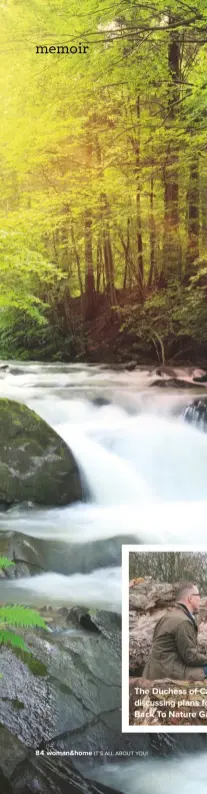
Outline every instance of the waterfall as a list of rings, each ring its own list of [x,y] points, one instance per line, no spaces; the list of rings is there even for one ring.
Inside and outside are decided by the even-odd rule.
[[[112,564],[119,568],[121,539],[137,542],[170,543],[189,545],[205,544],[207,525],[207,435],[183,421],[183,410],[192,397],[186,391],[184,395],[148,388],[153,381],[153,373],[144,368],[130,373],[109,370],[105,367],[81,365],[42,365],[37,363],[21,364],[9,361],[8,370],[3,372],[0,382],[2,396],[23,401],[53,426],[71,447],[87,484],[90,496],[88,502],[62,508],[38,510],[32,506],[22,505],[0,514],[0,531],[16,533],[45,544],[50,542],[60,546],[66,544],[69,555],[83,544],[90,544],[91,568],[94,572],[92,603],[101,596],[96,570],[102,568],[101,588],[105,599],[103,581],[106,570]],[[50,578],[48,573],[45,579],[33,576],[33,590],[36,595],[44,588],[44,597],[55,603],[57,587],[62,597],[66,598],[66,582]],[[69,573],[82,573],[83,579],[79,591],[79,598],[85,598],[84,587],[90,587],[84,579],[84,562],[75,568],[75,562]],[[106,549],[117,540],[117,546],[112,554],[113,560],[107,562]],[[67,569],[55,566],[55,554],[51,574],[67,573]],[[72,577],[68,576],[68,598],[72,598]],[[23,582],[18,578],[15,591],[17,599]],[[96,559],[97,543],[100,547],[98,565]],[[115,582],[112,578],[111,583],[116,601]]]

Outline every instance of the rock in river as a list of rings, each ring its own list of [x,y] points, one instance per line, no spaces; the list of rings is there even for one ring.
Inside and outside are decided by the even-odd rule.
[[[51,506],[66,505],[73,502],[80,501],[83,497],[83,490],[78,467],[72,453],[66,444],[51,427],[34,412],[24,405],[14,401],[0,398],[0,502],[5,506],[26,501],[30,501],[36,504]]]
[[[206,396],[201,399],[196,399],[191,403],[187,407],[184,413],[184,420],[196,426],[205,432],[207,431],[207,405]]]

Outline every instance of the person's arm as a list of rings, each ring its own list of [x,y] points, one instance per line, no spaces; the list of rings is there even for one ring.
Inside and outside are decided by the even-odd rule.
[[[195,636],[195,632],[192,624],[187,619],[184,623],[183,621],[178,628],[176,634],[176,642],[178,651],[184,663],[189,666],[202,666],[207,665],[207,655],[198,652]]]

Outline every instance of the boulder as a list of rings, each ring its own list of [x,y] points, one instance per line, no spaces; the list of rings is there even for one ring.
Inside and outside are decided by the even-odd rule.
[[[196,382],[196,383],[192,381],[186,379],[186,380],[175,377],[176,378],[168,378],[164,377],[160,379],[157,379],[150,384],[151,387],[157,387],[167,389],[171,388],[180,389],[194,389],[195,391],[199,388],[202,388],[202,383]]]
[[[101,395],[99,396],[95,396],[92,401],[93,404],[97,407],[102,407],[107,406],[111,404],[111,402],[110,400],[106,398]]]
[[[3,646],[1,652],[1,677],[0,682],[1,725],[19,739],[27,747],[38,748],[42,742],[44,747],[53,741],[55,747],[63,750],[81,748],[88,750],[94,746],[100,748],[109,744],[113,750],[116,743],[117,735],[121,729],[121,636],[120,617],[97,610],[91,613],[86,609],[68,610],[42,609],[41,612],[50,630],[29,628],[25,629],[19,628],[16,633],[24,637],[26,645],[30,650],[30,654]]]
[[[35,540],[26,538],[25,536],[15,532],[0,532],[0,557],[6,557],[12,561],[12,566],[0,568],[0,580],[15,579],[44,572],[44,568],[40,561],[38,553],[35,547]]]
[[[72,453],[66,444],[50,426],[33,411],[24,405],[8,399],[0,399],[0,502],[6,506],[29,501],[39,505],[52,506],[66,505],[73,502],[80,501],[83,497],[83,490],[79,470]]]
[[[7,728],[1,724],[0,727],[0,739],[1,757],[0,768],[2,773],[7,777],[11,776],[16,766],[25,759],[28,751],[28,748],[22,744],[22,742],[11,732]],[[4,788],[0,787],[0,791],[4,792]]]
[[[56,757],[49,758],[36,755],[33,753],[17,764],[12,774],[6,777],[0,768],[0,781],[2,794],[52,794],[53,791],[56,794],[114,794],[114,789],[109,788],[104,785],[91,782],[86,780],[82,774],[76,770],[70,758],[65,758],[59,759]]]
[[[80,763],[80,771],[86,772],[86,764],[94,763],[94,750],[98,752],[95,761],[102,755],[114,758],[117,750],[124,755],[130,749],[146,749],[146,737],[140,737],[138,743],[136,736],[121,734],[121,622],[119,616],[96,610],[90,612],[82,608],[66,609],[45,608],[40,611],[50,629],[18,629],[18,634],[23,635],[32,655],[19,650],[12,650],[4,645],[1,652],[1,671],[3,676],[0,680],[1,724],[0,740],[1,746],[1,765],[4,775],[8,775],[10,759],[13,750],[13,768],[17,765],[18,741],[22,750],[20,757],[23,761],[29,754],[37,761],[34,750],[38,750],[49,764],[52,760],[52,753],[59,751],[66,754],[70,751],[76,765]],[[63,763],[64,757],[53,759],[56,765]],[[47,759],[47,751],[51,751],[51,757]],[[11,738],[8,744],[7,738],[11,733]]]
[[[128,754],[143,757],[149,754],[166,755],[192,749],[189,735],[185,745],[185,736],[170,736],[126,734],[121,732],[121,640],[120,617],[96,610],[90,613],[77,607],[73,610],[48,608],[41,611],[50,629],[49,633],[42,629],[19,629],[32,653],[31,657],[27,654],[4,647],[1,653],[1,670],[4,678],[0,679],[1,717],[0,744],[1,748],[0,777],[0,790],[7,794],[6,784],[1,774],[7,777],[12,788],[12,794],[28,794],[36,791],[43,794],[77,792],[92,794],[93,789],[82,788],[81,780],[77,775],[77,790],[75,784],[76,778],[71,775],[71,759],[75,768],[84,778],[89,776],[95,763],[116,762]],[[203,734],[192,736],[194,750],[198,740],[198,749],[202,749]],[[99,785],[95,792],[103,792]],[[96,627],[97,631],[90,630],[92,625]]]
[[[16,564],[0,573],[0,578],[12,579],[27,575],[33,575],[48,571],[69,575],[80,572],[87,574],[98,568],[117,567],[121,566],[122,544],[135,543],[137,538],[132,535],[122,535],[112,538],[92,540],[84,543],[64,542],[59,540],[57,530],[57,538],[49,541],[45,538],[28,537],[16,531],[11,531],[13,518],[16,514],[16,509],[9,511],[7,518],[0,515],[0,556],[6,556]],[[31,517],[27,519],[35,523],[39,521],[39,512],[31,510]],[[7,601],[12,600],[13,594],[8,594]],[[17,524],[21,527],[21,518]],[[5,529],[1,532],[2,525]],[[24,511],[24,517],[28,516]]]
[[[13,776],[11,781],[12,787],[12,794],[50,794],[53,792],[56,794],[116,794],[116,791],[110,787],[92,781],[86,780],[84,776],[75,769],[71,761],[67,759],[48,758],[43,758],[38,757],[26,762],[18,767]],[[3,794],[8,794],[5,790]]]
[[[186,407],[184,414],[184,420],[189,423],[194,425],[205,432],[207,431],[207,400],[205,397],[201,399],[196,399]]]
[[[195,376],[193,377],[193,381],[196,383],[207,383],[207,372],[203,373],[205,374],[199,376]]]
[[[160,377],[165,376],[173,379],[177,377],[176,371],[170,367],[166,366],[160,366],[156,371],[156,375],[158,375]]]

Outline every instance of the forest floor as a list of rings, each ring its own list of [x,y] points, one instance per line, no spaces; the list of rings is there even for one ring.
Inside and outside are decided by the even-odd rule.
[[[207,355],[202,344],[199,344],[195,339],[179,337],[173,339],[165,337],[164,342],[164,359],[160,349],[143,337],[141,339],[137,336],[136,331],[133,332],[127,328],[121,331],[123,320],[124,319],[117,314],[113,316],[110,311],[106,311],[104,307],[95,318],[86,324],[85,328],[86,348],[85,355],[82,357],[90,363],[103,363],[111,365],[129,364],[132,369],[136,366],[147,364],[152,365],[160,365],[186,366],[195,365],[205,370],[207,369]]]
[[[48,323],[38,324],[29,317],[18,315],[8,327],[2,328],[0,343],[0,355],[2,359],[14,358],[28,360],[99,363],[117,367],[128,365],[129,370],[143,365],[182,366],[195,366],[207,371],[207,318],[206,299],[204,309],[202,303],[197,306],[185,305],[185,296],[176,303],[176,296],[166,291],[148,294],[142,304],[136,293],[124,289],[115,291],[114,296],[104,293],[95,293],[91,305],[87,304],[86,296],[72,297],[66,292],[45,315]]]
[[[193,317],[186,327],[179,318],[174,321],[167,303],[157,309],[156,304],[149,307],[146,302],[142,306],[135,292],[130,292],[126,290],[116,290],[115,299],[115,305],[111,307],[111,302],[109,296],[105,294],[96,294],[94,307],[89,319],[82,319],[87,316],[84,298],[82,304],[80,298],[70,299],[69,313],[72,318],[72,330],[75,345],[74,352],[75,359],[87,361],[93,363],[105,363],[111,365],[129,363],[136,366],[148,364],[187,366],[196,364],[199,368],[207,369],[207,348],[205,339],[204,328],[202,334],[198,323],[193,322]],[[76,345],[78,334],[80,342]],[[79,331],[77,336],[77,326]]]

